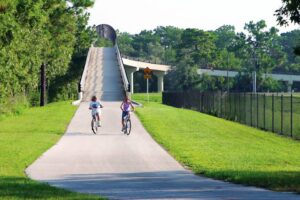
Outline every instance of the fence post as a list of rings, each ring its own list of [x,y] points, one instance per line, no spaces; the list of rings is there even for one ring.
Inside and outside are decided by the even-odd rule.
[[[215,95],[214,91],[212,91],[212,95],[213,109],[212,108],[214,115],[216,115],[215,112]]]
[[[185,95],[186,92],[181,93],[183,94],[183,108],[186,108],[186,93]]]
[[[237,104],[236,101],[236,93],[233,94],[234,100],[234,121],[237,121],[236,110],[237,110],[236,108]]]
[[[283,134],[283,94],[281,94],[281,134]]]
[[[245,110],[244,115],[245,124],[247,124],[247,110],[246,106],[248,105],[246,105],[247,99],[245,91],[244,94],[244,112]]]
[[[241,107],[240,102],[240,97],[241,93],[238,93],[238,109],[239,107],[238,111],[239,113],[238,117],[238,121],[241,122],[241,109],[240,105]]]
[[[227,110],[226,105],[226,92],[224,95],[224,109],[223,118],[226,118],[226,108]]]
[[[199,104],[198,107],[198,111],[201,112],[201,93],[199,90],[197,98]]]
[[[252,95],[253,95],[251,92],[250,97],[250,126],[253,126],[252,121]]]
[[[256,113],[257,111],[256,115],[257,113],[257,116],[256,123],[257,121],[256,126],[258,129],[259,125],[259,97],[258,92],[256,95],[257,107]]]
[[[274,132],[274,94],[272,94],[272,132]]]
[[[229,114],[229,118],[231,121],[232,113],[232,93],[229,93],[229,104],[230,102],[229,106],[230,104]]]
[[[220,98],[220,107],[219,111],[221,111],[219,113],[220,117],[223,117],[222,108],[222,89],[221,91],[220,96],[219,100]]]
[[[201,96],[201,112],[203,112],[204,102],[203,101],[204,97],[204,93],[202,91]]]
[[[263,120],[263,125],[264,123],[263,127],[264,125],[264,130],[266,130],[266,115],[265,117],[266,111],[266,94],[264,94],[263,110],[263,116],[264,114]]]
[[[291,137],[293,137],[293,95],[291,92],[291,101],[290,99],[291,107],[291,111],[290,115],[291,113],[290,120],[291,120],[290,125],[291,133]]]

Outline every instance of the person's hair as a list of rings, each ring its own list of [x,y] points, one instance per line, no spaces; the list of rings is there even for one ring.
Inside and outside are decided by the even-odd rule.
[[[124,97],[124,101],[130,100],[129,99],[129,98],[126,94]]]
[[[92,96],[91,101],[96,101],[97,99],[97,97],[96,96]]]

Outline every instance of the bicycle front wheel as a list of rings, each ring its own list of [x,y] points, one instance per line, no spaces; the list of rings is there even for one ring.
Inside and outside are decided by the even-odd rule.
[[[91,127],[94,134],[96,134],[98,129],[98,126],[97,121],[94,117],[91,122]]]
[[[125,125],[126,129],[126,134],[129,135],[131,131],[131,121],[129,118],[126,122],[126,127]]]

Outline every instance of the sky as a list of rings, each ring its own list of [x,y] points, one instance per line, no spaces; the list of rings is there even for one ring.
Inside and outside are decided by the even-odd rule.
[[[108,24],[117,29],[123,32],[128,32],[132,34],[138,33],[143,30],[151,30],[159,26],[169,26],[169,25],[181,28],[196,28],[204,30],[214,30],[223,25],[235,25],[237,33],[243,31],[244,24],[250,21],[256,22],[263,19],[267,22],[268,27],[275,26],[282,32],[286,32],[294,29],[298,29],[300,25],[291,25],[288,27],[283,27],[277,26],[276,18],[274,15],[275,10],[281,6],[281,0],[96,0],[95,5],[89,11],[91,15],[89,21],[89,25]]]

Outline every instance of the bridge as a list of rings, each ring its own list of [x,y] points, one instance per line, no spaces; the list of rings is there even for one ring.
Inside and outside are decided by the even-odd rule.
[[[121,133],[121,113],[120,106],[122,98],[128,93],[129,82],[126,75],[132,78],[132,73],[137,70],[149,66],[162,76],[169,68],[165,66],[155,65],[150,65],[144,63],[122,59],[115,38],[115,33],[109,25],[98,26],[100,34],[114,41],[115,47],[102,48],[90,47],[80,84],[79,106],[64,135],[59,142],[47,151],[42,156],[26,169],[26,174],[32,179],[50,184],[50,185],[78,192],[101,195],[113,199],[257,199],[262,196],[268,199],[295,199],[299,197],[286,193],[278,193],[253,187],[248,187],[214,180],[196,175],[179,164],[168,152],[155,142],[135,115],[131,115],[133,127],[130,137]],[[94,135],[90,129],[90,119],[89,102],[91,95],[98,95],[104,106],[101,117],[102,125],[100,134]]]
[[[131,60],[126,58],[122,58],[126,73],[129,78],[130,84],[130,90],[132,94],[134,91],[134,73],[137,71],[145,69],[147,67],[149,67],[152,71],[155,76],[157,76],[158,93],[159,92],[163,92],[164,90],[164,75],[169,71],[171,67],[167,65],[154,64],[150,63],[143,62],[134,60]]]
[[[270,77],[275,80],[286,82],[288,83],[288,91],[291,92],[292,92],[292,88],[293,82],[300,82],[300,75],[279,74],[277,74],[270,73],[270,74],[263,73],[262,76],[264,78]],[[225,77],[229,77],[233,78],[237,76],[239,73],[238,71],[222,70],[203,69],[198,69],[197,73],[200,75],[206,74],[212,76]]]
[[[102,100],[121,100],[123,96],[134,92],[134,73],[147,67],[153,70],[153,74],[157,77],[158,83],[158,92],[162,92],[164,89],[164,75],[170,70],[170,66],[143,62],[122,58],[121,54],[116,41],[116,37],[113,28],[107,25],[101,25],[97,27],[98,34],[113,41],[114,47],[99,48],[91,46],[87,56],[86,62],[79,86],[79,96],[78,101],[73,102],[74,105],[78,105],[82,101],[89,101],[94,94]]]

